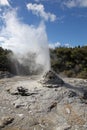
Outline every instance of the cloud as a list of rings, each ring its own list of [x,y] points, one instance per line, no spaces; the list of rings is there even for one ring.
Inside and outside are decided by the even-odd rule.
[[[9,0],[0,0],[0,6],[10,6],[9,2],[7,1]]]
[[[33,0],[36,2],[49,2],[54,3],[58,3],[62,0]]]
[[[52,13],[48,12],[45,12],[45,10],[44,5],[40,4],[34,4],[31,3],[27,4],[27,9],[31,11],[32,11],[33,14],[39,16],[45,20],[46,21],[50,20],[52,22],[56,20],[56,15]]]
[[[58,47],[68,47],[66,48],[72,47],[71,44],[67,43],[61,44],[63,43],[57,42],[55,43],[53,43],[49,44],[49,48],[52,49],[54,49]]]
[[[45,71],[49,70],[50,66],[49,54],[48,43],[47,36],[44,23],[40,23],[40,25],[36,27],[37,26],[32,25],[28,25],[21,22],[17,15],[17,11],[13,10],[9,10],[9,12],[4,13],[3,18],[4,19],[2,19],[5,25],[4,27],[4,24],[0,32],[0,42],[3,48],[12,50],[14,52],[15,56],[20,63],[24,65],[26,65],[32,68],[33,70],[36,69],[37,65],[42,65],[44,70]],[[34,53],[36,54],[35,65],[34,63],[33,68],[29,63],[29,53]],[[26,64],[25,59],[27,59],[27,63]]]
[[[5,38],[4,37],[0,37],[0,42],[4,42],[5,40]]]
[[[54,49],[61,46],[61,43],[60,42],[56,42],[56,43],[49,44],[49,48],[52,49]]]
[[[87,7],[87,0],[66,0],[68,1],[64,1],[63,4],[65,6],[69,8],[78,7]]]
[[[68,43],[65,43],[64,46],[68,48],[72,46]]]

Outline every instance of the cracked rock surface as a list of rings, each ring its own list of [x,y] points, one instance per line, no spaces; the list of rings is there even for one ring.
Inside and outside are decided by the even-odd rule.
[[[24,77],[20,76],[14,76],[16,77],[0,79],[0,130],[87,130],[87,84],[87,80],[70,78],[63,78],[58,85],[57,79],[54,85],[52,82],[53,82],[55,78],[53,80],[51,76],[51,83],[49,79],[49,85],[48,83],[45,76],[44,82],[46,79],[46,83],[42,83],[40,78],[36,76],[28,77],[29,76]]]

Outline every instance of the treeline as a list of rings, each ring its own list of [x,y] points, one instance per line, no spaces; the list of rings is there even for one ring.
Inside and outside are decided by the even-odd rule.
[[[10,56],[8,55],[12,53],[10,50],[4,49],[1,47],[0,48],[0,71],[9,71],[10,72],[11,71],[10,66],[10,61],[8,57]]]
[[[87,46],[83,46],[83,47],[78,46],[78,47],[71,48],[61,47],[53,49],[50,49],[51,65],[52,69],[56,71],[59,74],[65,75],[65,76],[69,77],[86,78],[87,80]],[[16,64],[21,70],[21,72],[26,73],[27,70],[26,67],[20,65],[16,60],[14,61],[10,60],[9,56],[13,54],[12,51],[5,49],[4,50],[1,46],[0,49],[0,71],[7,71],[11,73],[16,74],[15,62],[16,62]],[[30,71],[29,72],[30,74]]]
[[[51,65],[54,70],[58,73],[62,74],[68,77],[72,77],[83,78],[87,78],[87,46],[83,46],[83,47],[78,46],[78,47],[71,48],[61,47],[53,49],[50,50],[51,61]]]

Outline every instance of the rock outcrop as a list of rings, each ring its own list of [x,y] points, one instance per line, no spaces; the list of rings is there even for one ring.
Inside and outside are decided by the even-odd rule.
[[[56,87],[61,86],[65,83],[64,82],[54,71],[50,70],[51,71],[46,72],[44,76],[43,77],[41,82],[43,82],[41,83],[45,85],[43,86],[50,87]]]

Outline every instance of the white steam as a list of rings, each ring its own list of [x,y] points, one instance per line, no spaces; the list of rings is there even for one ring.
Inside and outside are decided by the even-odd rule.
[[[1,34],[0,38],[2,39],[2,47],[6,48],[7,49],[11,49],[14,53],[15,59],[16,57],[19,62],[19,63],[25,65],[23,66],[28,66],[34,70],[38,68],[38,65],[41,65],[43,67],[43,71],[48,71],[50,68],[50,62],[48,44],[47,35],[45,30],[45,26],[43,22],[42,21],[38,27],[32,25],[28,25],[23,23],[19,20],[17,16],[17,12],[15,11],[11,11],[6,13],[5,13],[3,17],[4,25],[5,25],[2,29],[0,33]],[[31,59],[31,61],[29,58],[31,53],[35,54],[36,55],[35,59]],[[32,62],[32,60],[36,60],[33,62],[36,64],[32,65],[30,62]],[[29,61],[27,60],[29,59]]]

